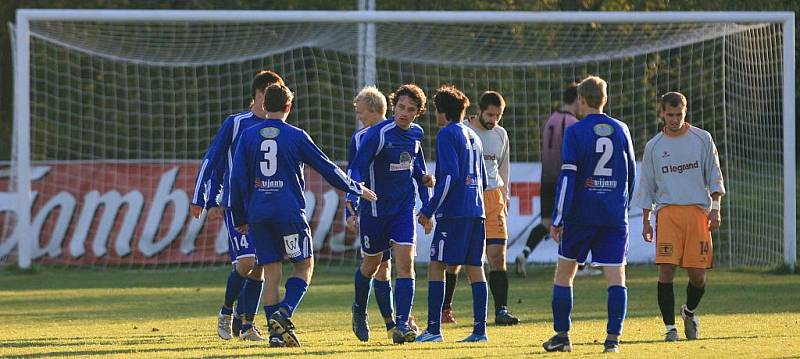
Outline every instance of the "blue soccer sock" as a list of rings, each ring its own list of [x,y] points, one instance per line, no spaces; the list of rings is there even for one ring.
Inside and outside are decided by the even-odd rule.
[[[375,296],[382,316],[386,322],[386,326],[387,330],[391,329],[395,326],[393,318],[394,312],[392,298],[392,289],[390,281],[381,281],[373,278],[373,284],[375,292]]]
[[[289,317],[291,317],[307,291],[309,285],[303,280],[296,277],[290,277],[285,284],[285,296],[283,301],[278,306],[283,309],[285,314]]]
[[[244,290],[243,289],[244,283],[243,283],[236,300],[236,307],[235,312],[238,317],[242,317],[243,316],[245,312],[245,308],[244,304],[245,300]]]
[[[444,303],[445,285],[445,281],[429,281],[428,298],[428,318],[427,329],[428,333],[436,335],[441,333],[441,316],[442,308]]]
[[[279,306],[280,305],[277,304],[273,305],[267,305],[263,306],[265,316],[266,316],[268,322],[270,317],[278,310]]]
[[[573,305],[573,296],[572,287],[565,287],[554,284],[552,298],[552,308],[554,324],[554,330],[560,334],[565,334],[570,331],[571,321],[571,312]]]
[[[607,333],[614,335],[621,335],[626,314],[627,302],[627,288],[620,286],[610,286],[608,289],[608,297],[607,308],[608,314]]]
[[[355,292],[354,311],[359,314],[366,314],[367,310],[367,304],[368,302],[372,284],[372,278],[365,277],[359,268],[357,268],[355,272],[354,280],[355,286]]]
[[[408,319],[413,305],[415,280],[412,278],[397,278],[395,284],[395,300],[397,308],[396,323],[399,326],[408,324]]]
[[[225,289],[224,307],[228,308],[232,308],[237,298],[240,294],[241,290],[244,285],[246,278],[242,276],[234,269],[229,273],[227,280],[226,291]]]
[[[245,299],[244,302],[244,317],[246,321],[251,322],[254,320],[259,305],[264,285],[264,281],[257,281],[247,277],[243,290]]]
[[[473,333],[479,335],[485,335],[486,331],[486,326],[488,306],[488,291],[486,282],[476,282],[471,284],[472,291],[474,322]]]

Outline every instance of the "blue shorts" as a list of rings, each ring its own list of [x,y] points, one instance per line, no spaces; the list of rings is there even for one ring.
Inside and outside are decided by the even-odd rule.
[[[313,256],[313,246],[309,226],[305,221],[301,222],[291,222],[285,223],[277,222],[266,221],[262,222],[249,224],[249,236],[255,245],[258,263],[262,265],[282,261],[285,256],[295,263],[300,262]]]
[[[236,263],[241,258],[252,257],[256,257],[256,251],[255,247],[251,241],[249,236],[243,235],[236,230],[233,221],[232,212],[228,210],[223,211],[225,225],[228,233],[228,240],[229,255],[232,263]]]
[[[437,221],[431,246],[431,260],[445,263],[449,265],[461,265],[482,266],[485,247],[486,243],[485,232],[485,222],[483,218],[445,218]]]
[[[572,225],[568,223],[564,225],[561,243],[560,242],[558,252],[559,258],[584,264],[590,251],[592,256],[592,264],[598,266],[617,266],[626,264],[628,245],[628,226],[610,227],[583,225]]]
[[[416,235],[413,211],[405,211],[394,215],[382,217],[373,217],[368,214],[361,215],[359,221],[361,248],[362,253],[367,256],[374,256],[379,255],[389,250],[392,245],[414,245],[416,237]],[[390,257],[384,255],[383,259],[387,261]]]

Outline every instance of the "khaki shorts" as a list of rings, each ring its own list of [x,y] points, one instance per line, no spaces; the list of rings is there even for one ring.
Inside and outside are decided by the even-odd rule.
[[[495,188],[484,192],[484,206],[486,214],[485,226],[487,239],[502,239],[507,240],[508,236],[507,225],[506,200],[500,188]]]
[[[670,205],[658,210],[656,218],[656,264],[673,264],[685,268],[707,269],[713,267],[713,247],[708,216],[704,210],[695,205]]]

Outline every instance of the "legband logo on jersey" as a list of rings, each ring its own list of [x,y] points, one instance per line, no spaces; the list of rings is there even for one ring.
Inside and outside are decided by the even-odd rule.
[[[614,129],[611,125],[603,123],[602,123],[594,125],[593,128],[593,132],[597,135],[603,137],[607,137],[614,133]]]
[[[694,161],[696,162],[677,165],[672,165],[662,166],[661,171],[662,169],[662,174],[666,174],[671,172],[681,174],[685,171],[692,169],[699,169],[699,161]]]
[[[585,183],[585,187],[591,189],[616,189],[618,184],[616,180],[611,180],[595,179],[589,176]]]
[[[281,180],[256,180],[254,184],[254,187],[260,190],[282,189],[284,186],[284,182]]]
[[[657,255],[660,256],[667,256],[667,257],[671,256],[673,252],[673,248],[672,244],[659,244],[658,247]]]
[[[260,130],[260,135],[265,138],[268,139],[276,138],[279,135],[280,131],[278,128],[270,127],[266,127]]]
[[[299,245],[299,234],[291,234],[293,235],[284,236],[283,239],[284,239],[285,251],[288,257],[293,258],[299,256],[301,253]]]
[[[411,157],[408,152],[402,152],[399,159],[399,163],[394,163],[390,164],[389,171],[409,171],[413,169],[413,165]]]

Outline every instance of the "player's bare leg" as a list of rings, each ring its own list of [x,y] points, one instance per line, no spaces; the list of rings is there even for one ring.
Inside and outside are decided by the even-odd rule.
[[[578,265],[576,261],[559,258],[555,272],[554,281],[553,297],[552,302],[555,335],[547,341],[543,343],[543,347],[546,351],[551,352],[558,351],[567,352],[571,352],[571,342],[569,336],[569,332],[571,324],[572,298],[572,288],[574,279]]]
[[[452,305],[454,293],[457,284],[459,273],[461,269],[461,265],[448,265],[445,275],[445,288],[444,303],[442,308],[441,321],[442,324],[454,324],[457,322],[453,314]]]
[[[689,282],[687,288],[687,297],[686,304],[682,305],[681,309],[681,313],[684,323],[684,327],[686,338],[691,340],[699,338],[699,330],[698,332],[699,321],[695,312],[703,295],[705,290],[706,278],[705,269],[688,268]]]
[[[359,268],[359,273],[356,274],[357,281],[356,290],[356,299],[352,307],[352,330],[358,339],[365,342],[369,340],[369,335],[370,331],[368,323],[368,315],[366,310],[372,278],[376,275],[382,262],[382,252],[375,255],[365,255]],[[358,283],[364,283],[364,289],[359,289]]]
[[[608,314],[607,337],[604,343],[604,352],[619,352],[619,339],[626,314],[627,304],[627,297],[626,280],[625,265],[617,266],[604,266],[603,270],[608,286]]]
[[[405,302],[413,300],[413,285],[415,277],[414,265],[415,245],[404,245],[394,244],[392,249],[396,264],[397,279],[395,287],[396,319],[396,326],[393,330],[393,341],[396,343],[414,342],[418,333],[409,327],[409,318],[412,308],[413,302]],[[410,283],[410,287],[406,289],[406,284],[400,285],[401,280],[405,283]],[[410,291],[410,293],[405,293],[402,291]]]
[[[677,330],[675,324],[675,302],[673,284],[676,266],[672,264],[658,264],[659,273],[658,286],[658,302],[664,324],[666,329],[664,337],[667,342],[677,341],[679,339]]]
[[[507,255],[507,244],[504,239],[501,244],[490,243],[486,247],[486,255],[490,266],[489,281],[489,286],[494,300],[495,312],[495,324],[500,325],[514,325],[519,324],[520,320],[508,311],[508,283],[506,259]]]

